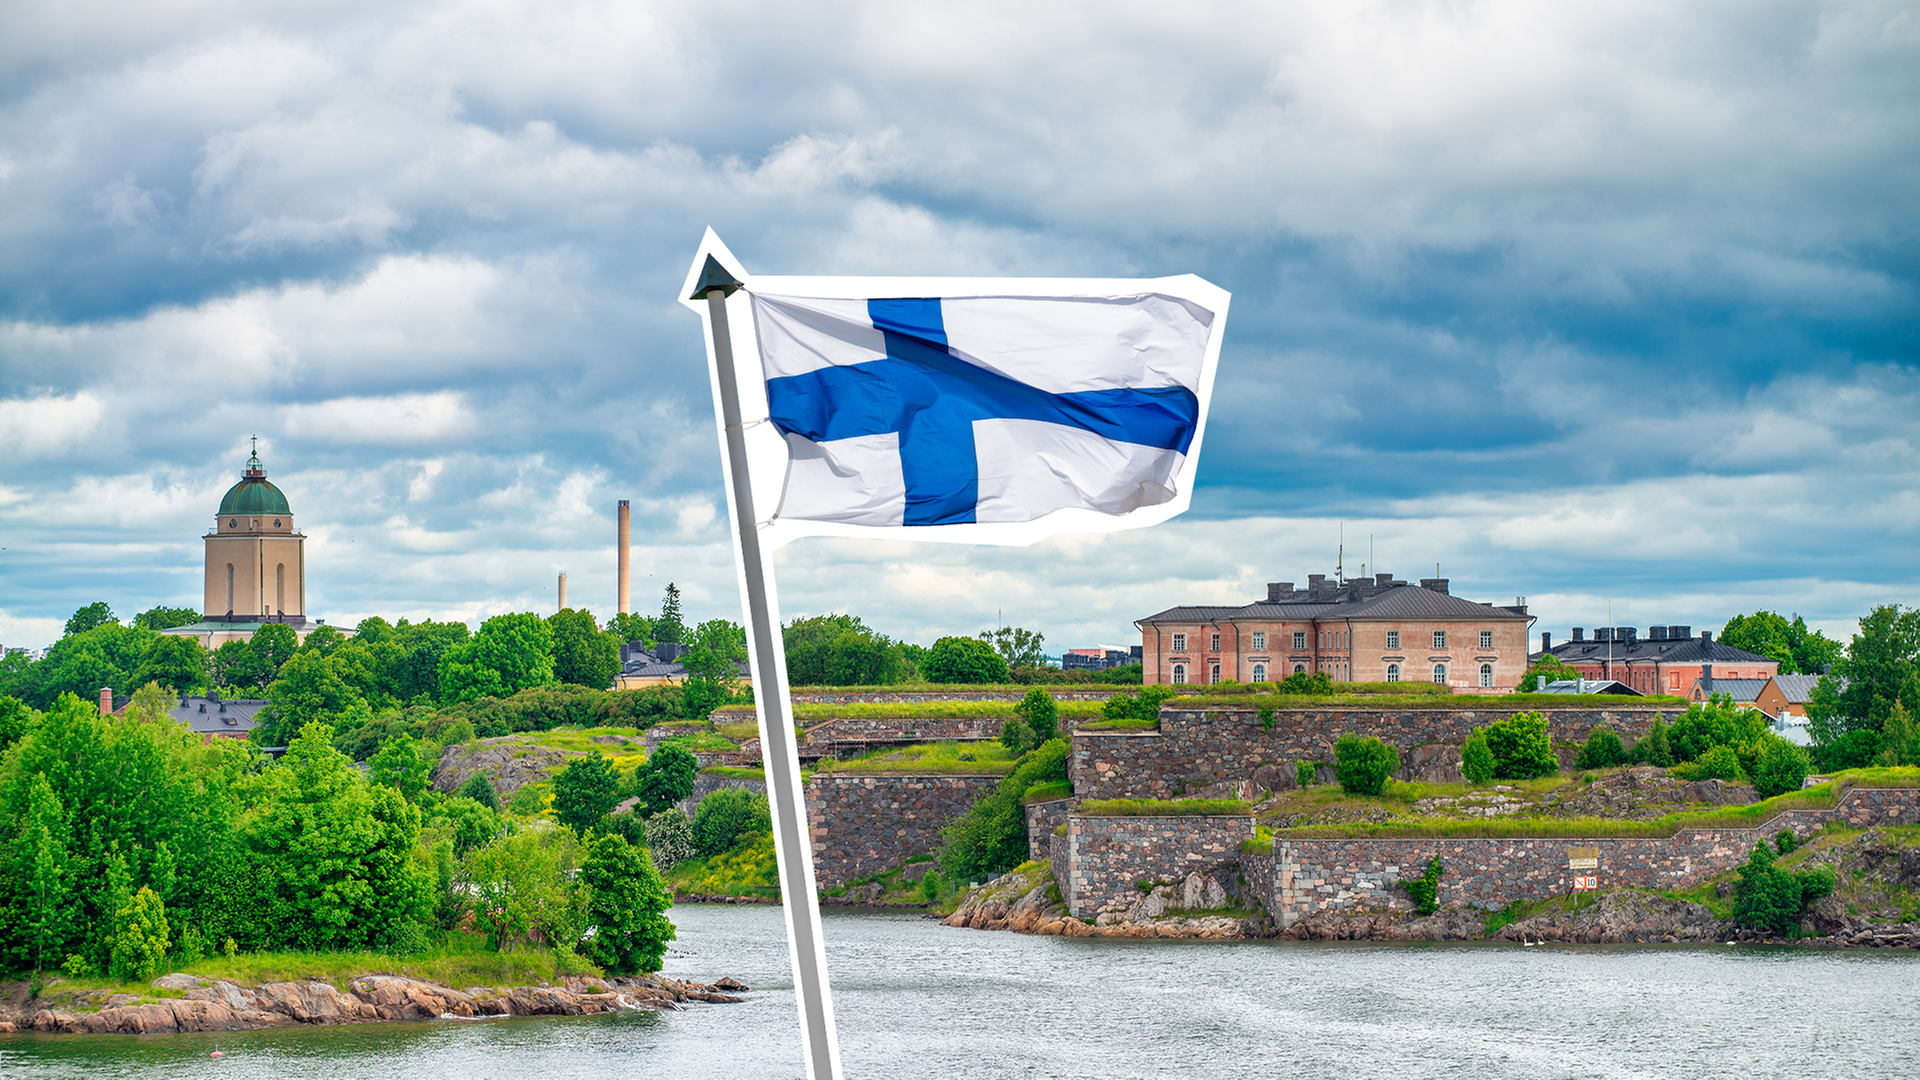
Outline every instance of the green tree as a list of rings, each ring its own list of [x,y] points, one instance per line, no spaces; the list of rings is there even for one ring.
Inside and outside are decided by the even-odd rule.
[[[439,676],[441,701],[446,702],[472,701],[482,697],[506,697],[523,690],[555,683],[552,650],[552,635],[545,621],[532,612],[496,616],[487,620],[472,640],[448,651],[442,661]]]
[[[27,924],[22,928],[30,938],[32,971],[48,970],[48,960],[61,960],[61,947],[73,937],[75,929],[69,904],[74,868],[68,844],[69,830],[58,798],[43,773],[33,776],[24,833],[17,846],[15,879],[22,887]]]
[[[103,686],[122,690],[136,685],[133,674],[138,671],[158,635],[151,631],[110,621],[65,637],[53,645],[44,659],[30,666],[18,696],[35,708],[46,709],[63,694],[69,693],[91,700]]]
[[[1545,683],[1579,678],[1579,673],[1574,669],[1564,664],[1557,655],[1550,652],[1545,652],[1526,669],[1517,687],[1518,692],[1537,692]]]
[[[594,932],[586,947],[587,955],[611,975],[622,976],[659,971],[668,943],[676,934],[665,913],[672,900],[647,853],[630,845],[623,837],[609,835],[595,838],[580,869],[580,883],[590,892],[585,912]]]
[[[1028,860],[1029,844],[1024,803],[1026,791],[1033,785],[1067,780],[1067,744],[1057,739],[1037,748],[1020,760],[1011,773],[990,793],[977,800],[968,812],[942,828],[944,845],[937,857],[943,874],[956,880],[1002,873]]]
[[[691,680],[697,680],[730,690],[740,677],[740,668],[749,660],[744,628],[723,618],[702,622],[691,634],[681,661],[688,671]]]
[[[142,886],[124,907],[117,911],[113,939],[111,969],[116,976],[129,981],[148,982],[159,974],[170,944],[170,935],[163,902],[151,888]]]
[[[1620,736],[1605,725],[1594,728],[1576,759],[1576,767],[1583,769],[1594,769],[1607,768],[1624,763],[1629,757]]]
[[[656,642],[654,634],[654,620],[650,617],[629,612],[614,614],[609,620],[606,632],[615,639],[616,645],[624,643],[634,642],[650,645]]]
[[[152,643],[139,668],[133,673],[133,682],[137,685],[156,682],[181,695],[200,693],[209,686],[208,654],[195,638],[175,635],[161,635]]]
[[[1559,763],[1552,750],[1544,715],[1534,712],[1524,712],[1492,724],[1485,728],[1488,746],[1495,762],[1495,777],[1502,779],[1522,779],[1550,775],[1558,771]]]
[[[1656,717],[1650,727],[1648,734],[1636,742],[1630,752],[1630,760],[1664,768],[1670,767],[1675,763],[1668,736],[1668,726]]]
[[[1809,730],[1825,768],[1841,768],[1868,764],[1879,754],[1882,735],[1895,703],[1901,703],[1909,714],[1920,713],[1920,609],[1888,605],[1876,607],[1859,622],[1860,632],[1852,637],[1843,655],[1819,681],[1807,706]]]
[[[270,682],[267,665],[247,642],[229,640],[221,644],[211,655],[209,664],[211,682],[221,687],[247,691],[258,691]]]
[[[77,610],[65,624],[64,636],[71,637],[100,627],[118,623],[109,605],[104,601],[96,601]]]
[[[376,645],[396,640],[399,632],[382,616],[370,616],[361,620],[356,626],[351,639],[370,647]]]
[[[1004,721],[999,741],[1010,752],[1018,754],[1033,743],[1031,730],[1022,719],[1015,717]]]
[[[928,651],[920,671],[929,681],[936,683],[1005,683],[1008,677],[1008,664],[990,644],[975,638],[955,637],[942,637]]]
[[[1139,693],[1119,692],[1109,697],[1102,707],[1103,718],[1110,720],[1157,720],[1162,704],[1178,695],[1179,688],[1168,684],[1144,685]]]
[[[610,762],[602,754],[596,753],[591,756],[576,758],[553,776],[553,806],[556,817],[561,823],[583,834],[591,828],[620,801],[618,776]]]
[[[1042,744],[1059,737],[1058,707],[1052,695],[1045,690],[1035,689],[1028,691],[1015,709],[1016,713],[1023,718],[1032,733],[1034,745]]]
[[[1378,796],[1383,790],[1386,782],[1401,764],[1397,749],[1377,738],[1347,733],[1335,741],[1336,766],[1336,776],[1344,792],[1350,795]]]
[[[373,784],[395,788],[408,802],[417,804],[429,785],[431,766],[421,755],[418,743],[409,735],[403,733],[390,736],[381,743],[378,752],[369,759],[369,778]]]
[[[473,801],[480,805],[497,812],[500,808],[497,791],[489,777],[484,772],[477,772],[470,777],[456,790],[455,794]]]
[[[365,709],[365,700],[339,676],[332,661],[321,652],[299,652],[279,669],[279,676],[267,689],[266,696],[273,704],[272,716],[254,730],[251,737],[265,745],[281,745],[283,740],[315,722],[331,726],[354,708]]]
[[[451,836],[453,855],[463,858],[468,852],[489,842],[500,833],[503,823],[501,815],[495,810],[468,798],[456,796],[441,801],[436,808],[429,827],[445,829]]]
[[[1797,615],[1790,622],[1777,613],[1763,610],[1750,615],[1736,615],[1727,621],[1719,636],[1720,643],[1779,661],[1779,674],[1820,674],[1841,657],[1843,647],[1817,631],[1809,631],[1803,619]]]
[[[322,624],[311,631],[297,649],[301,652],[316,652],[330,657],[349,640],[338,628]]]
[[[1831,893],[1835,883],[1831,870],[1821,867],[1795,874],[1776,866],[1774,850],[1761,842],[1755,848],[1748,861],[1738,872],[1733,920],[1736,924],[1769,933],[1784,933],[1798,923],[1808,906]]]
[[[1749,707],[1735,705],[1730,694],[1716,693],[1705,703],[1691,703],[1685,715],[1675,721],[1667,734],[1674,759],[1681,761],[1693,761],[1715,746],[1737,747],[1754,743],[1771,732],[1771,724],[1764,715]]]
[[[292,627],[282,623],[269,623],[259,628],[248,644],[261,666],[266,670],[262,678],[264,683],[270,683],[277,677],[280,670],[301,649],[298,635]]]
[[[1882,732],[1881,751],[1877,764],[1889,766],[1914,765],[1920,764],[1920,724],[1916,724],[1914,716],[1902,702],[1896,701],[1892,707]],[[0,735],[0,746],[4,746],[4,737]],[[0,702],[0,709],[4,709],[4,702]]]
[[[574,886],[574,876],[582,867],[582,847],[578,836],[570,829],[525,829],[505,834],[470,853],[465,862],[465,877],[477,893],[475,907],[476,923],[487,933],[490,947],[499,950],[516,943],[546,942],[571,949],[587,929],[587,892]]]
[[[393,788],[369,784],[350,760],[331,746],[332,728],[318,722],[306,724],[290,743],[280,765],[262,775],[256,796],[266,805],[249,823],[245,840],[264,869],[262,905],[273,943],[282,948],[317,949],[377,948],[404,939],[430,909],[432,878],[412,857],[421,826],[420,812]]]
[[[905,679],[909,668],[902,646],[870,630],[858,617],[844,614],[798,618],[783,628],[783,639],[789,676],[795,686],[848,686],[897,684]]]
[[[133,626],[156,631],[187,625],[200,621],[201,616],[196,608],[157,606],[135,616],[132,622]]]
[[[1496,765],[1484,730],[1475,729],[1463,745],[1462,752],[1462,772],[1464,780],[1473,784],[1485,784],[1494,777]]]
[[[619,669],[619,642],[601,631],[589,611],[568,608],[560,611],[547,619],[553,640],[554,674],[560,682],[600,689],[608,689]]]
[[[677,807],[670,806],[665,810],[646,818],[644,826],[645,838],[656,866],[670,868],[694,855],[693,826],[686,814]]]
[[[997,629],[980,633],[979,639],[990,645],[1005,661],[1008,667],[1038,667],[1046,663],[1043,648],[1044,634],[1010,626],[1004,626]]]
[[[767,796],[739,789],[723,788],[701,800],[693,820],[693,831],[696,854],[702,857],[709,857],[729,851],[742,836],[770,831],[771,825]]]
[[[676,584],[669,582],[665,588],[660,616],[653,621],[652,630],[656,643],[680,643],[685,640],[686,632],[681,610],[681,596]]]
[[[10,697],[0,697],[0,755],[27,734],[38,720],[38,714],[16,698]]]
[[[1762,741],[1752,776],[1758,796],[1763,799],[1800,790],[1812,767],[1811,759],[1806,751],[1777,736],[1769,735]]]
[[[697,758],[679,746],[661,746],[637,771],[634,784],[634,793],[639,799],[644,815],[650,816],[664,812],[692,795],[698,770]]]

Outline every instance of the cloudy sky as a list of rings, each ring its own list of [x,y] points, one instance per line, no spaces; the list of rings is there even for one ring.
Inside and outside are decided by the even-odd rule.
[[[1247,601],[1271,581],[1333,572],[1343,526],[1347,568],[1452,578],[1456,593],[1503,602],[1526,595],[1547,631],[1607,623],[1719,625],[1731,613],[1774,607],[1842,635],[1872,603],[1920,601],[1920,11],[1911,2],[1323,3],[648,4],[575,2],[14,2],[0,44],[0,643],[45,645],[76,606],[104,598],[120,613],[201,602],[201,536],[255,436],[309,539],[310,612],[348,625],[368,614],[477,620],[505,610],[552,610],[555,572],[569,571],[573,601],[605,615],[614,606],[613,506],[634,501],[637,608],[677,580],[693,617],[739,616],[699,324],[673,296],[708,224],[754,272],[1106,276],[1200,273],[1235,295],[1204,458],[1190,515],[1152,530],[1000,549],[814,540],[785,549],[780,581],[786,614],[852,610],[886,632],[924,641],[1005,621],[1044,630],[1050,648],[1137,640],[1130,620],[1177,603]]]

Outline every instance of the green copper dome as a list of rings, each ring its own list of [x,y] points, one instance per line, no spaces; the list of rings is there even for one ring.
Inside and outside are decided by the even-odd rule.
[[[226,492],[219,509],[219,515],[250,515],[269,514],[290,515],[290,508],[286,497],[276,486],[262,478],[246,478]]]
[[[274,514],[290,516],[291,512],[287,499],[277,487],[266,480],[266,474],[256,450],[247,463],[241,481],[229,490],[223,499],[218,512],[220,516]]]

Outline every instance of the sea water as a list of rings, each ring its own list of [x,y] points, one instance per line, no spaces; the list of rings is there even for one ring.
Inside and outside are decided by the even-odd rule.
[[[825,918],[829,963],[846,1074],[855,1078],[1262,1078],[1388,1076],[1533,1077],[1920,1076],[1920,953],[1780,947],[1208,942],[1044,938],[947,928],[913,915],[830,910]],[[780,908],[689,904],[671,912],[680,934],[666,961],[667,974],[706,981],[729,975],[753,987],[746,1003],[605,1016],[434,1022],[163,1036],[0,1036],[0,1078],[198,1077],[340,1080],[374,1077],[497,1080],[543,1077],[615,1078],[800,1077],[795,1006]]]

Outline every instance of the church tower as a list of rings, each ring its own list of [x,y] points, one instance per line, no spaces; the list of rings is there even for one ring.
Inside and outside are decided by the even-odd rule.
[[[257,441],[240,480],[223,497],[213,532],[206,534],[205,619],[207,623],[243,623],[284,622],[305,629],[304,536],[296,531],[286,496],[266,478],[266,471],[257,454]]]

